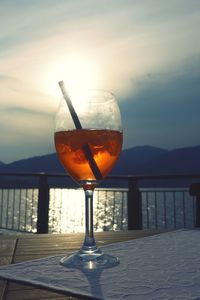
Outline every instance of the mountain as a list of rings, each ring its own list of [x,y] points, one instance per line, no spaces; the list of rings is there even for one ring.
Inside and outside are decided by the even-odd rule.
[[[146,165],[148,165],[151,161],[155,161],[157,160],[168,153],[168,151],[163,149],[151,146],[137,146],[133,148],[132,148],[122,151],[122,152],[118,161],[115,167],[114,168],[112,173],[117,174],[133,174],[137,175],[142,173],[145,174]]]
[[[53,154],[49,154],[47,155],[34,157],[17,161],[7,164],[0,165],[0,172],[28,172],[32,173],[37,172],[60,173],[64,172],[63,168],[58,160],[57,156],[54,152]]]
[[[111,174],[128,175],[150,175],[173,174],[183,174],[200,173],[200,146],[183,148],[170,150],[167,150],[151,146],[139,146],[123,150],[118,161]],[[55,153],[16,161],[8,164],[0,164],[0,172],[37,172],[60,173],[65,173],[64,169],[58,160],[57,155]]]
[[[145,171],[149,174],[153,174],[154,173],[162,175],[163,174],[192,174],[199,173],[200,175],[200,145],[195,147],[181,148],[168,151],[163,155],[152,160],[147,163],[145,167]]]

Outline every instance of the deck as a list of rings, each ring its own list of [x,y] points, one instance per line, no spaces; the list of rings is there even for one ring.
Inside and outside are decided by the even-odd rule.
[[[0,235],[0,264],[1,266],[20,262],[33,259],[42,258],[47,256],[60,254],[73,251],[78,249],[82,243],[83,239],[83,234],[55,234],[57,235],[43,234],[39,235],[35,234],[22,234],[20,235]],[[3,299],[9,300],[42,299],[52,299],[50,300],[59,299],[59,300],[66,299],[78,299],[76,298],[69,297],[60,293],[56,293],[51,291],[37,288],[30,285],[24,285],[4,280],[0,280],[0,298]],[[95,234],[96,240],[99,246],[107,244],[119,242],[151,235],[158,233],[160,232],[157,230],[136,230],[132,231],[104,232],[99,232]]]

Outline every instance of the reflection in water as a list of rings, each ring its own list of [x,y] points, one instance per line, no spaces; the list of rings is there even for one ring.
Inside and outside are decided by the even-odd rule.
[[[50,232],[58,232],[62,233],[69,232],[84,232],[85,221],[84,220],[85,203],[84,198],[84,191],[81,189],[50,189],[50,203],[49,224],[49,228]],[[121,191],[115,190],[106,190],[96,189],[94,193],[94,231],[112,230],[116,230],[127,229],[127,190],[125,189]]]
[[[183,228],[185,223],[186,228],[194,228],[195,201],[189,194],[188,189],[166,189],[149,189],[142,189],[142,202],[143,228],[155,228],[156,221],[158,229],[164,229],[166,224],[167,229],[173,229],[176,222],[176,228]],[[0,228],[16,230],[36,232],[37,219],[38,189],[33,188],[21,189],[2,189],[0,191]],[[59,233],[84,232],[84,193],[82,189],[69,189],[51,188],[50,190],[49,233]],[[94,195],[94,231],[120,230],[127,229],[127,189],[96,189]]]
[[[23,189],[17,188],[15,189],[0,189],[0,228],[24,231],[36,232],[37,222],[38,189],[32,188]],[[70,189],[50,188],[49,221],[49,233],[84,232],[84,203],[85,205],[83,189]],[[108,190],[96,189],[94,193],[94,231],[113,230],[127,229],[127,189],[116,189]]]

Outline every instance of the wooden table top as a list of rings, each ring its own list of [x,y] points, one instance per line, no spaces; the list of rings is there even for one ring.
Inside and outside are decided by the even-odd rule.
[[[77,250],[81,245],[84,238],[83,234],[77,233],[79,234],[57,234],[53,235],[47,234],[37,235],[37,234],[5,235],[0,235],[0,266],[7,265],[29,260],[70,252]],[[34,287],[30,285],[24,285],[5,280],[0,280],[0,299],[12,300],[39,299],[37,300],[48,299],[52,300],[57,299],[61,300],[64,299],[78,299],[73,297],[69,297],[60,293],[56,293],[51,291]],[[100,247],[107,244],[119,242],[151,235],[159,233],[159,230],[136,230],[132,231],[102,232],[95,233],[96,242]]]

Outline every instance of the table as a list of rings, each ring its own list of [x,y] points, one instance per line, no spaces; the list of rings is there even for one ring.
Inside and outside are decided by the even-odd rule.
[[[75,251],[80,247],[83,241],[84,235],[76,233],[78,234],[57,234],[53,235],[47,234],[43,234],[39,235],[35,234],[5,235],[0,235],[0,265],[2,266],[39,258]],[[30,285],[24,285],[5,280],[0,280],[0,298],[8,300],[8,299],[13,300],[20,299],[18,300],[33,299],[48,299],[52,300],[57,299],[61,300],[64,299],[78,299],[76,298],[68,297],[60,293],[56,293],[48,290],[36,288]],[[95,233],[97,244],[100,246],[112,243],[150,236],[161,232],[157,230],[135,230],[133,231],[103,232]]]

